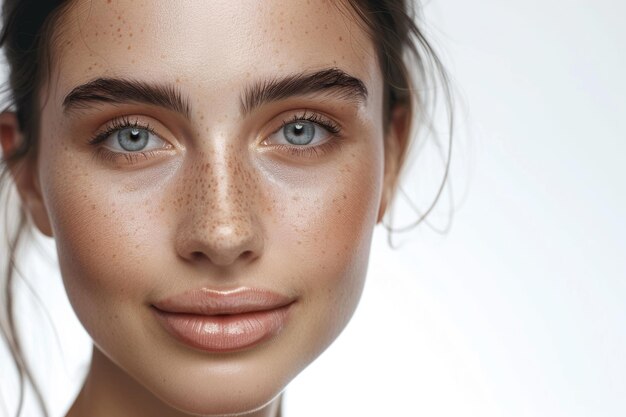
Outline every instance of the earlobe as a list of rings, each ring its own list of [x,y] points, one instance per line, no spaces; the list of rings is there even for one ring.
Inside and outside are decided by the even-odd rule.
[[[31,158],[28,155],[14,162],[6,162],[8,157],[13,154],[22,142],[23,136],[19,128],[17,118],[14,112],[7,111],[0,113],[0,144],[4,161],[7,163],[9,171],[14,181],[25,211],[28,213],[36,227],[46,236],[52,237],[52,230],[47,211],[42,195],[37,174],[37,169],[36,162]]]
[[[408,141],[409,121],[409,111],[404,107],[398,106],[392,110],[392,116],[386,134],[384,141],[384,175],[382,195],[378,214],[377,223],[381,222],[394,196],[400,173],[402,162],[402,158],[405,152]]]

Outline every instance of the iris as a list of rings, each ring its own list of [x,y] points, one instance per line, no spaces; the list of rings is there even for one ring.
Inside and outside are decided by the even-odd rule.
[[[297,122],[290,123],[284,126],[283,131],[284,135],[288,142],[294,145],[307,145],[314,139],[315,135],[315,127],[313,123],[303,122],[299,121]]]
[[[144,148],[148,142],[149,136],[149,132],[143,129],[133,127],[123,129],[118,132],[118,142],[123,149],[127,151],[138,151]]]

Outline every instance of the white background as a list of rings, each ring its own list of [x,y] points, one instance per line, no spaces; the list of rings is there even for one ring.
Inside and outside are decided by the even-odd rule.
[[[451,231],[442,236],[423,223],[415,232],[398,238],[405,244],[395,251],[388,248],[384,229],[376,230],[369,275],[362,303],[349,326],[335,344],[291,384],[286,393],[286,417],[356,416],[626,416],[626,169],[624,123],[626,112],[626,3],[615,0],[528,0],[521,2],[498,0],[433,0],[425,6],[426,28],[447,65],[457,91],[457,121],[451,186],[431,220],[435,227],[444,225],[451,194],[455,209]],[[61,416],[76,392],[88,353],[89,341],[65,304],[57,273],[37,263],[29,263],[38,272],[37,285],[56,326],[62,349],[58,348],[50,330],[26,329],[32,352],[67,356],[67,365],[46,363],[48,395],[55,416]],[[409,192],[423,178],[436,179],[428,159],[433,147],[425,147],[404,185]],[[5,401],[12,394],[4,375],[9,363],[0,357],[1,391]],[[411,220],[399,218],[397,225]]]

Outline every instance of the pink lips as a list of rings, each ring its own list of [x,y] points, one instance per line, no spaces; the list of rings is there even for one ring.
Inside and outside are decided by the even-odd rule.
[[[160,324],[174,337],[188,346],[211,352],[224,352],[240,350],[260,343],[279,333],[287,320],[289,308],[293,303],[294,299],[266,290],[243,287],[234,290],[226,291],[218,291],[204,288],[190,291],[153,303],[152,309]]]

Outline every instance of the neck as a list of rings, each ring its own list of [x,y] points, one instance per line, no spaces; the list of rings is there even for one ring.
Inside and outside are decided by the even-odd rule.
[[[84,384],[78,396],[65,417],[133,417],[152,416],[175,417],[190,417],[194,416],[173,408],[162,401],[115,364],[98,349],[94,346],[90,367]],[[280,417],[280,396],[267,406],[254,412],[241,414],[242,417]],[[236,417],[231,414],[227,417]]]

